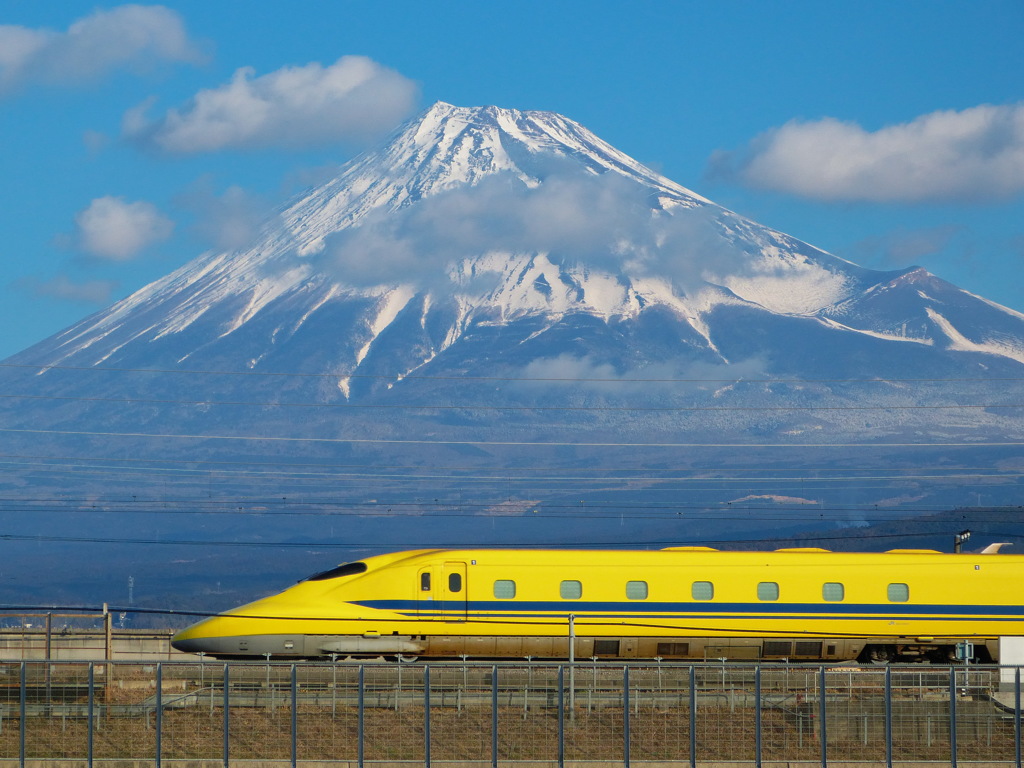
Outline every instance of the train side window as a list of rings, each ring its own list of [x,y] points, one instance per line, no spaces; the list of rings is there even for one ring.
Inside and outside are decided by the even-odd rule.
[[[626,586],[626,598],[632,600],[645,600],[648,596],[648,585],[646,581],[627,581]]]
[[[572,580],[565,580],[560,583],[560,597],[563,599],[580,599],[582,596],[582,585],[580,581]]]
[[[714,586],[712,582],[706,581],[694,581],[691,587],[691,595],[694,600],[712,600],[714,596]]]
[[[905,583],[890,583],[887,588],[887,597],[890,602],[905,602],[909,601],[909,586]]]
[[[449,592],[454,593],[460,592],[462,589],[462,577],[460,573],[454,572],[449,574],[448,579],[448,586]]]
[[[777,601],[779,598],[779,585],[775,582],[762,582],[757,585],[757,599],[763,601]]]
[[[843,583],[829,582],[823,584],[822,593],[823,600],[831,602],[839,602],[844,600],[845,592]]]
[[[431,573],[427,571],[420,574],[420,590],[424,592],[429,592],[431,589]]]
[[[495,598],[502,599],[513,599],[516,595],[516,584],[514,580],[495,580],[493,587],[493,593]]]

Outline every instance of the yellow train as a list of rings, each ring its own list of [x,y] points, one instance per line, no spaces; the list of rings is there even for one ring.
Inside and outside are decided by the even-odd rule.
[[[980,661],[998,661],[998,637],[1024,635],[1024,556],[997,554],[945,554],[930,550],[894,550],[884,553],[837,553],[819,549],[786,549],[767,552],[732,552],[700,547],[675,547],[656,551],[521,550],[488,549],[407,551],[375,556],[318,573],[280,593],[206,619],[178,633],[171,642],[178,650],[221,658],[410,657],[439,658],[568,658],[571,649],[576,659],[759,659],[884,661],[918,659],[949,661],[958,642],[971,641]]]

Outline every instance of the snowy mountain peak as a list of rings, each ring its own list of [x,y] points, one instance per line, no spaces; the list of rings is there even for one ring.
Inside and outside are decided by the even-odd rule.
[[[578,123],[552,112],[522,111],[492,107],[461,108],[440,101],[394,132],[382,145],[347,164],[336,178],[291,206],[283,215],[296,237],[303,241],[302,253],[319,249],[325,234],[358,224],[371,213],[387,214],[447,191],[476,185],[493,176],[507,175],[532,188],[549,178],[570,173],[598,175],[610,172],[643,186],[672,205],[692,206],[710,201],[656,173],[607,144]]]
[[[465,108],[439,102],[396,130],[384,143],[345,164],[335,178],[285,206],[247,249],[205,255],[40,346],[38,351],[90,364],[145,357],[155,349],[170,350],[176,366],[222,349],[230,356],[244,347],[245,366],[263,366],[279,352],[299,349],[298,340],[329,333],[345,340],[329,367],[350,374],[379,363],[388,334],[420,338],[394,367],[398,378],[437,359],[475,328],[529,321],[539,334],[564,322],[636,323],[656,315],[671,319],[673,336],[716,363],[736,358],[722,344],[722,318],[749,311],[762,318],[794,318],[834,333],[1024,360],[1017,316],[916,269],[898,273],[870,271],[726,210],[642,165],[570,119],[556,113],[485,107]],[[994,322],[995,332],[975,325]]]
[[[97,526],[137,528],[147,541],[174,541],[190,526],[182,556],[148,571],[173,582],[181,563],[196,562],[196,593],[223,576],[251,584],[243,569],[221,564],[224,542],[298,544],[297,557],[346,541],[354,548],[441,536],[599,543],[623,538],[717,540],[716,529],[790,536],[776,513],[736,523],[737,501],[815,499],[814,526],[825,509],[848,511],[834,520],[859,521],[868,509],[921,511],[975,503],[1017,505],[1024,454],[1024,420],[1019,383],[1024,371],[1024,316],[968,293],[920,269],[884,272],[866,269],[725,209],[650,170],[562,115],[492,107],[462,108],[439,102],[272,216],[247,248],[204,254],[134,294],[12,358],[1,371],[6,498],[25,501],[6,523],[33,532],[32,549],[10,567],[45,579],[34,534],[53,521],[73,539],[97,541]],[[198,513],[190,518],[165,514],[176,499]],[[196,555],[203,540],[221,543],[210,557]]]

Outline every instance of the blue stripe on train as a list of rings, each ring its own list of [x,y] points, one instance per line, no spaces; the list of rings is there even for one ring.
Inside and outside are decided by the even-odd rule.
[[[368,600],[352,603],[368,608],[420,615],[426,617],[470,614],[477,619],[514,618],[549,618],[574,614],[582,620],[590,618],[620,619],[769,618],[793,618],[789,614],[819,618],[838,619],[891,620],[907,618],[931,618],[949,620],[979,620],[1024,621],[1024,610],[1021,606],[965,605],[856,604],[838,603],[684,603],[549,601],[473,601],[468,604],[458,601]]]

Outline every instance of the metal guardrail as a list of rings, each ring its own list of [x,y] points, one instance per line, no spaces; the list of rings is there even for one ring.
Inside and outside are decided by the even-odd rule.
[[[634,763],[673,761],[693,767],[705,762],[742,761],[761,767],[763,762],[873,763],[889,765],[937,760],[955,767],[962,761],[1021,766],[1021,668],[902,666],[860,668],[764,664],[504,664],[203,663],[0,662],[0,760],[83,761],[89,766],[111,759],[143,761],[158,766],[188,759],[230,763],[247,758],[287,765],[343,760],[359,766],[398,762],[428,766],[457,761],[497,766],[542,759],[562,766],[593,761]]]

